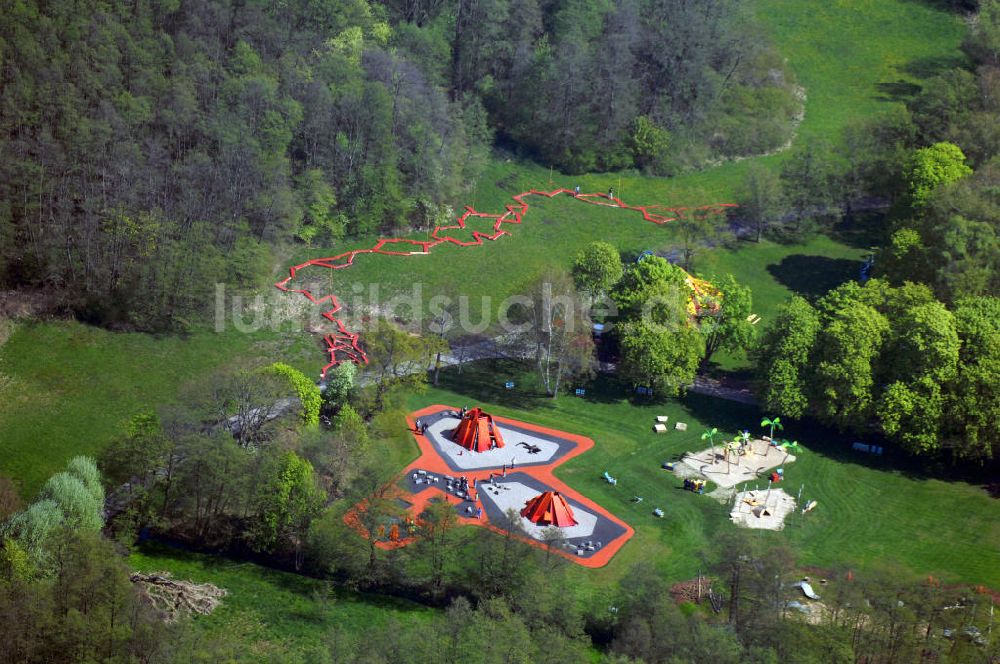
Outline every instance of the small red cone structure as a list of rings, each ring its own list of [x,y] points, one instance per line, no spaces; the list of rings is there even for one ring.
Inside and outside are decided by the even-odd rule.
[[[573,526],[577,524],[571,508],[562,495],[558,492],[547,491],[527,501],[520,514],[536,525],[549,525],[563,528]]]
[[[478,407],[468,410],[454,433],[453,440],[464,448],[474,452],[483,452],[495,448],[502,448],[505,444],[498,428],[491,415],[485,413]]]

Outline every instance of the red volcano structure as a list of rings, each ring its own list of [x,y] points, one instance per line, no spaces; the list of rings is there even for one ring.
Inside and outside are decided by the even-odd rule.
[[[521,515],[536,525],[543,526],[554,526],[563,528],[577,525],[572,509],[560,492],[546,491],[527,502],[521,511]]]
[[[484,452],[494,448],[501,448],[505,445],[500,432],[491,415],[483,412],[480,408],[476,407],[466,412],[453,435],[453,441],[473,452]]]

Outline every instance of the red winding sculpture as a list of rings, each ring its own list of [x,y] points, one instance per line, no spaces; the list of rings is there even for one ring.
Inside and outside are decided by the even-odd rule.
[[[736,205],[723,203],[693,208],[681,207],[672,208],[660,205],[632,206],[623,203],[620,198],[601,193],[589,194],[577,194],[572,190],[561,188],[548,192],[532,189],[511,197],[518,205],[508,204],[504,213],[499,215],[479,212],[468,206],[454,225],[434,227],[430,240],[417,240],[402,238],[381,238],[371,248],[351,250],[335,256],[313,259],[289,268],[289,276],[274,285],[282,291],[301,294],[314,304],[329,302],[332,307],[321,314],[337,326],[335,332],[324,335],[330,362],[322,368],[321,377],[332,367],[345,360],[367,365],[367,355],[360,345],[360,334],[347,330],[343,321],[335,316],[343,307],[334,293],[316,297],[309,289],[293,289],[288,285],[302,268],[321,267],[335,270],[350,267],[356,255],[372,253],[395,256],[405,256],[428,253],[431,249],[446,242],[459,246],[481,246],[484,240],[495,240],[510,233],[501,227],[505,224],[520,224],[529,207],[523,198],[534,195],[550,198],[560,194],[566,194],[589,204],[613,207],[640,212],[644,220],[657,224],[664,224],[677,219],[676,214],[689,209],[719,214]],[[466,229],[465,221],[470,217],[494,219],[492,234],[473,231],[473,241],[463,241],[441,232],[456,229]],[[417,249],[408,251],[387,249],[387,245],[409,245]]]

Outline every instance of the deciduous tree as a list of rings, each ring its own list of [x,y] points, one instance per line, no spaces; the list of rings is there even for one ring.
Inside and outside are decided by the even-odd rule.
[[[906,176],[912,203],[915,208],[921,208],[926,204],[934,190],[942,186],[956,181],[972,173],[972,169],[966,165],[965,155],[959,147],[953,143],[939,142],[931,146],[918,149],[914,152],[907,167]]]
[[[788,417],[797,418],[804,415],[809,405],[809,363],[820,327],[818,315],[807,301],[799,297],[793,297],[784,303],[779,309],[772,324],[767,327],[759,345],[754,354],[762,384],[761,388],[763,401],[768,408]]]
[[[594,299],[608,293],[621,278],[624,270],[618,250],[611,244],[601,241],[596,241],[589,244],[575,257],[572,271],[573,279],[577,289],[588,294]]]
[[[755,329],[749,320],[752,309],[752,295],[749,288],[738,283],[731,274],[713,283],[721,292],[721,300],[717,309],[701,317],[698,322],[699,328],[705,336],[705,353],[703,361],[706,365],[717,350],[726,350],[732,352],[742,352],[750,348],[754,341]]]

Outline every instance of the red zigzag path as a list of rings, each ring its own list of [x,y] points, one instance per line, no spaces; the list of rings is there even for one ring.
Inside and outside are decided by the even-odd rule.
[[[512,196],[516,204],[507,204],[503,214],[490,214],[479,212],[468,206],[455,224],[435,227],[429,240],[418,240],[402,238],[380,238],[371,248],[351,250],[335,256],[313,259],[289,268],[289,276],[274,285],[281,291],[301,294],[314,304],[330,303],[330,308],[321,314],[336,325],[337,330],[324,336],[330,361],[322,368],[321,377],[332,367],[346,360],[363,365],[369,361],[361,345],[359,333],[348,331],[342,319],[335,317],[343,306],[334,293],[318,296],[308,289],[295,289],[288,286],[300,270],[311,267],[321,267],[335,270],[350,267],[358,254],[379,254],[393,256],[406,256],[429,253],[433,248],[445,243],[461,246],[481,246],[484,240],[495,240],[510,233],[502,228],[504,224],[521,224],[530,206],[523,200],[529,196],[543,196],[549,199],[560,194],[569,195],[585,203],[639,212],[644,220],[657,224],[664,224],[677,219],[677,214],[692,208],[678,207],[673,208],[659,205],[639,206],[627,205],[619,198],[600,193],[577,194],[572,190],[561,188],[548,192],[534,189]],[[473,241],[464,241],[448,235],[446,231],[466,228],[466,222],[470,217],[494,220],[492,234],[473,231]],[[697,211],[720,214],[737,205],[724,203],[693,208]],[[405,250],[393,248],[398,246],[414,248]]]

